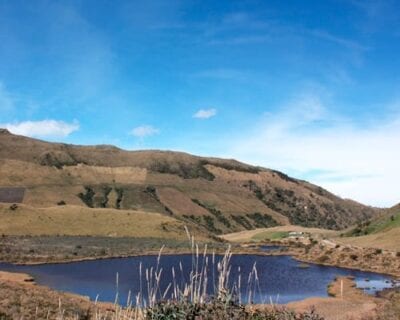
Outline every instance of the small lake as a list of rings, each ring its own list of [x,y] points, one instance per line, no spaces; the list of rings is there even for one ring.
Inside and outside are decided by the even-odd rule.
[[[288,256],[233,255],[231,261],[231,279],[238,279],[241,273],[241,292],[243,297],[247,296],[247,278],[255,262],[259,279],[253,302],[258,303],[269,303],[272,299],[273,303],[285,303],[315,296],[327,297],[327,286],[337,276],[354,276],[358,286],[364,288],[372,293],[392,286],[391,277],[375,273],[311,264],[305,268],[299,267],[299,262]],[[140,257],[106,259],[68,263],[27,266],[17,266],[0,262],[0,270],[6,271],[27,273],[33,276],[38,284],[47,286],[57,290],[71,292],[87,296],[94,300],[98,295],[98,300],[114,302],[117,290],[116,281],[116,276],[118,272],[118,294],[120,303],[125,304],[129,290],[134,297],[139,290],[140,284],[139,267],[142,263],[142,270],[156,265],[158,256],[138,256]],[[177,282],[188,279],[192,263],[192,255],[166,255],[161,257],[160,264],[163,270],[160,286],[162,293],[172,281],[172,268],[175,268]],[[212,279],[216,277],[216,268],[210,267],[208,291],[213,291]],[[184,271],[180,274],[180,262]],[[217,255],[216,260],[222,259]]]

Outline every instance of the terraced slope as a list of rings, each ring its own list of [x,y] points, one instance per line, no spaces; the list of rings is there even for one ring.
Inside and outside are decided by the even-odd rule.
[[[291,224],[332,229],[344,228],[377,215],[378,210],[347,200],[342,199],[317,186],[304,181],[291,178],[284,174],[273,170],[247,165],[234,160],[198,157],[183,153],[167,151],[127,151],[111,146],[80,146],[46,142],[12,134],[5,130],[0,130],[0,188],[24,188],[24,197],[22,203],[34,207],[53,207],[57,205],[70,205],[91,208],[104,208],[159,213],[193,226],[199,226],[206,232],[216,234],[226,233],[257,228]]]

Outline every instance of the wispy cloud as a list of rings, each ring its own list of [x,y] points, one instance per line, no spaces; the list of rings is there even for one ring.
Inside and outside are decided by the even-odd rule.
[[[369,49],[367,46],[365,46],[354,40],[349,39],[338,36],[330,33],[324,30],[318,30],[314,29],[316,30],[308,30],[308,33],[313,36],[321,39],[335,43],[338,45],[346,47],[350,49],[360,50],[361,51],[365,51]]]
[[[143,125],[141,126],[135,127],[135,128],[131,130],[130,134],[136,137],[140,138],[144,138],[146,137],[155,135],[159,133],[160,132],[159,129],[156,128],[150,125]]]
[[[210,108],[212,109],[201,109],[196,112],[193,116],[194,118],[201,119],[208,119],[215,116],[217,114],[217,110],[214,108]]]
[[[400,154],[400,114],[396,114],[390,118],[377,122],[368,122],[362,126],[353,121],[331,113],[318,95],[306,95],[297,99],[274,114],[266,114],[262,120],[251,130],[236,139],[230,139],[235,141],[228,151],[227,156],[238,158],[243,161],[281,170],[321,185],[341,196],[354,199],[368,204],[382,206],[390,206],[400,201],[397,184],[400,179],[400,172],[398,168],[398,161]]]
[[[51,120],[43,120],[41,121],[28,121],[12,123],[0,124],[0,127],[6,128],[11,132],[15,134],[27,136],[32,137],[44,137],[51,138],[66,137],[72,133],[79,130],[79,122],[75,121],[71,123],[67,123],[63,121]]]

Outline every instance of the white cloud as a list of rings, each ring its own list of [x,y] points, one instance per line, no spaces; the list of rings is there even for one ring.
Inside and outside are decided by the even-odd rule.
[[[79,122],[75,121],[71,123],[67,123],[63,121],[51,120],[43,120],[41,121],[27,121],[15,123],[0,124],[0,127],[6,128],[11,132],[15,134],[33,137],[65,137],[69,135],[73,132],[79,130]]]
[[[131,130],[130,134],[135,136],[136,137],[142,138],[154,135],[159,133],[159,129],[152,127],[154,126],[148,125],[141,125],[143,126],[139,126]]]
[[[311,95],[302,98],[296,103],[275,114],[266,114],[259,124],[253,129],[236,139],[226,152],[227,156],[271,168],[277,169],[320,185],[345,198],[351,198],[366,204],[381,206],[390,206],[400,202],[400,194],[398,186],[400,179],[399,161],[400,157],[400,113],[385,120],[366,123],[362,126],[349,119],[343,118],[330,114],[321,102],[320,97]]]
[[[213,108],[209,109],[201,109],[196,112],[193,116],[194,118],[203,119],[207,119],[213,117],[217,114],[217,110]]]

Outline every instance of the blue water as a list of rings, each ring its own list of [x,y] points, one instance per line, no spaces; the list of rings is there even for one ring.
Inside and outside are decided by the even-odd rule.
[[[337,276],[349,275],[354,277],[358,285],[370,288],[367,292],[372,293],[392,286],[391,278],[384,275],[341,268],[310,264],[309,268],[298,268],[299,262],[288,256],[234,255],[231,260],[231,279],[238,279],[239,267],[242,281],[241,289],[242,297],[245,298],[247,287],[247,277],[256,262],[259,281],[259,291],[258,288],[252,302],[259,303],[270,302],[270,298],[274,303],[285,303],[315,296],[327,297],[327,286]],[[119,303],[124,304],[130,290],[133,296],[138,292],[140,287],[139,264],[143,264],[143,270],[156,265],[157,256],[141,256],[137,257],[97,260],[68,263],[25,266],[17,266],[0,262],[0,270],[6,271],[27,273],[33,276],[37,283],[58,290],[71,292],[87,296],[94,300],[98,296],[98,301],[107,301],[114,302],[116,294],[116,276],[118,272],[119,284],[118,289]],[[163,274],[161,282],[161,292],[165,289],[172,280],[171,270],[173,266],[178,275],[178,284],[182,277],[188,279],[188,271],[180,276],[179,265],[181,261],[184,270],[191,270],[192,259],[190,255],[166,255],[161,257],[160,264],[163,269]],[[209,290],[211,293],[213,275],[217,271],[209,269]]]

